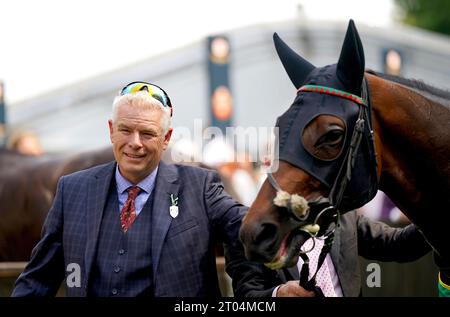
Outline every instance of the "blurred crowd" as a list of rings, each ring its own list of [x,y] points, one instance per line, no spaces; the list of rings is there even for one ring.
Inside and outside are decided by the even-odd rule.
[[[22,154],[38,156],[43,154],[43,149],[41,145],[40,141],[37,135],[31,131],[23,130],[16,130],[10,134],[7,144],[7,148],[18,152]]]
[[[166,152],[163,158],[165,161],[174,162],[185,164],[191,164],[216,170],[221,177],[226,191],[238,201],[245,205],[250,206],[266,177],[264,172],[262,171],[261,164],[252,158],[251,154],[247,152],[238,152],[222,138],[216,138],[205,144],[202,149],[194,143],[188,140],[184,139],[173,143]]]

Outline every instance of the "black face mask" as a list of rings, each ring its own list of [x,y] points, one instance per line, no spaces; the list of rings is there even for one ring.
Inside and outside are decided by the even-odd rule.
[[[342,183],[342,179],[347,175],[347,158],[356,122],[361,116],[362,107],[367,107],[348,99],[333,95],[317,92],[310,92],[300,91],[291,106],[283,115],[278,118],[276,125],[279,129],[279,139],[277,140],[279,148],[279,159],[288,162],[310,174],[330,189],[330,200],[334,202],[339,201],[339,210],[346,211],[360,207],[372,199],[375,195],[378,187],[376,169],[375,151],[370,126],[370,109],[364,109],[366,115],[360,144],[354,155],[354,164],[351,170],[351,179],[345,186],[342,199],[334,197]],[[364,73],[364,52],[356,29],[352,21],[349,25],[339,61],[334,65],[317,68],[302,58],[294,52],[275,34],[274,39],[278,54],[289,76],[297,89],[305,85],[315,85],[328,87],[360,96]],[[342,120],[346,127],[343,149],[337,156],[330,160],[324,160],[316,157],[307,150],[302,142],[303,131],[307,125],[319,115],[332,115]]]

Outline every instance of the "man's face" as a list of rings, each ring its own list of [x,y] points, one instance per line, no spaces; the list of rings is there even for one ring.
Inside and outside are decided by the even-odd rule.
[[[109,120],[110,139],[112,143],[114,155],[119,167],[120,172],[126,179],[135,184],[139,182],[151,173],[159,163],[162,153],[167,147],[171,136],[172,128],[164,136],[161,126],[162,111],[146,109],[138,107],[134,107],[128,104],[121,104],[117,110],[117,116],[114,122]]]

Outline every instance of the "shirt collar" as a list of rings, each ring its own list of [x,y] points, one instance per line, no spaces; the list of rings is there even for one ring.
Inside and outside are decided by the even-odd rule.
[[[157,165],[156,168],[149,175],[136,185],[137,186],[147,193],[150,194],[154,186],[158,169]],[[129,187],[134,186],[131,182],[124,178],[120,173],[118,164],[116,164],[115,178],[117,186],[118,191],[120,194],[126,191]]]

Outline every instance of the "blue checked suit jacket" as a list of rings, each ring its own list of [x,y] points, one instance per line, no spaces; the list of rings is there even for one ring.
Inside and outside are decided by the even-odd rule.
[[[161,161],[159,168],[154,191],[151,232],[140,233],[143,239],[152,238],[153,287],[155,296],[220,296],[215,261],[215,248],[217,241],[222,241],[229,247],[239,246],[238,233],[242,218],[247,209],[231,198],[225,191],[216,172],[194,167],[178,165],[167,165]],[[66,295],[71,296],[88,296],[93,263],[105,259],[96,259],[97,243],[106,200],[115,169],[115,161],[62,177],[59,181],[56,196],[43,227],[41,240],[32,251],[31,260],[16,282],[12,296],[54,296],[65,278],[73,272],[73,267],[67,271],[68,265],[72,263],[78,264],[81,270],[80,287],[66,287]],[[179,215],[174,219],[169,214],[170,194],[178,197]]]

